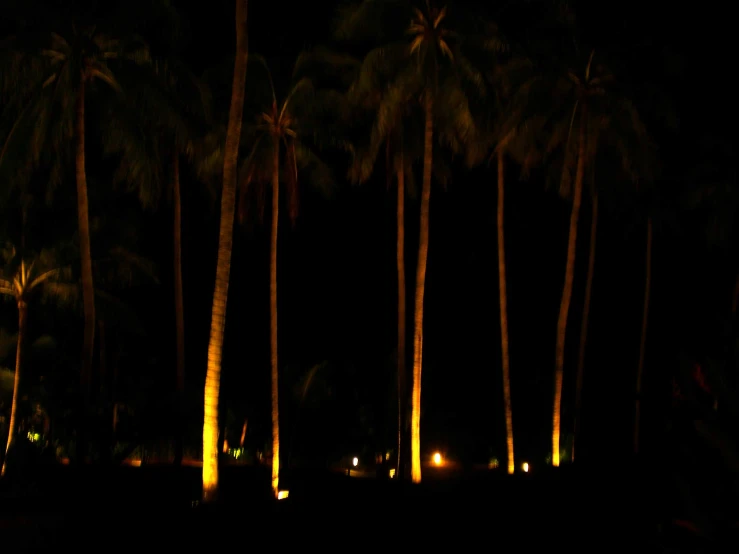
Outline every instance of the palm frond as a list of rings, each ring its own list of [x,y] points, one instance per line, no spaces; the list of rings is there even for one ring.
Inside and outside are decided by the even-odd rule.
[[[372,49],[364,56],[356,77],[348,91],[351,102],[358,105],[371,105],[376,103],[380,93],[387,84],[397,77],[399,72],[403,72],[405,63],[408,56],[407,51],[408,45],[404,42],[397,42]]]
[[[298,167],[295,140],[286,137],[283,139],[286,149],[284,159],[284,179],[286,183],[288,202],[288,209],[290,221],[294,225],[297,218],[299,206],[298,177]]]
[[[154,134],[153,129],[145,127],[145,122],[131,112],[127,103],[122,103],[107,112],[109,120],[112,124],[109,132],[102,133],[103,151],[108,156],[116,156],[120,160],[114,174],[114,183],[125,186],[129,191],[137,194],[142,205],[146,208],[156,207],[161,196],[164,179],[164,160],[167,153],[162,153],[159,138]]]
[[[455,79],[446,79],[437,94],[435,106],[436,111],[435,116],[440,141],[451,149],[455,154],[464,153],[468,146],[474,146],[477,142],[478,129],[475,121],[475,117],[470,108],[468,96]]]
[[[407,27],[407,22],[411,20],[412,8],[409,2],[402,0],[364,0],[346,4],[338,8],[334,22],[334,37],[340,41],[373,42],[387,42],[389,38],[398,37]]]
[[[308,181],[322,193],[325,197],[330,197],[334,194],[336,183],[333,172],[328,164],[323,161],[318,154],[308,143],[301,141],[296,141],[294,146],[295,150],[295,155],[299,171],[303,172],[306,176]]]
[[[16,295],[15,288],[11,282],[3,279],[0,282],[0,294],[1,294],[13,297]]]
[[[381,148],[390,140],[400,126],[409,105],[413,100],[414,93],[418,91],[420,86],[416,73],[408,68],[389,83],[379,97],[378,102],[374,110],[374,120],[369,135],[369,140],[367,144],[357,148],[350,167],[349,176],[353,182],[360,183],[367,181],[372,172]]]
[[[294,65],[292,78],[294,82],[298,81],[303,78],[309,78],[321,84],[328,82],[328,86],[343,90],[347,89],[361,68],[361,60],[353,56],[323,47],[319,47],[309,51],[301,51]]]
[[[126,287],[145,282],[158,283],[156,263],[125,248],[119,246],[111,249],[106,257],[97,259],[95,263],[101,288],[108,287]]]
[[[81,299],[81,293],[80,286],[76,283],[49,281],[43,286],[40,298],[43,303],[58,306],[72,306],[79,307]]]

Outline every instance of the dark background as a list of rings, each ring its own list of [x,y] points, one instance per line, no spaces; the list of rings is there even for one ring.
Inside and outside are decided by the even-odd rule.
[[[282,221],[279,242],[279,311],[283,433],[292,432],[299,418],[304,452],[321,442],[333,413],[332,442],[357,449],[369,430],[392,445],[394,428],[394,353],[396,337],[395,192],[386,190],[382,171],[366,186],[345,184],[345,160],[330,158],[337,175],[337,191],[328,199],[301,182],[301,210],[296,226]],[[435,186],[432,195],[424,344],[423,449],[442,448],[451,455],[482,461],[505,454],[500,365],[495,224],[496,192],[494,170],[457,171],[446,190]],[[657,187],[675,194],[701,182],[690,174],[715,153],[701,148],[707,137],[727,138],[736,116],[727,45],[731,34],[725,8],[703,2],[700,10],[627,2],[576,2],[583,42],[617,58],[634,86],[648,81],[659,85],[679,118],[677,130],[661,124],[652,104],[642,109],[661,152],[662,174]],[[536,174],[522,182],[514,167],[507,174],[506,236],[515,445],[520,458],[542,461],[549,449],[555,333],[564,269],[569,205]],[[585,379],[582,455],[626,456],[629,452],[644,282],[645,217],[632,201],[602,205]],[[657,441],[663,424],[659,410],[670,396],[670,377],[683,358],[701,359],[717,348],[730,307],[737,258],[728,241],[711,248],[703,238],[707,219],[691,213],[670,226],[656,222],[646,370],[645,441]],[[266,443],[269,431],[268,229],[257,222],[236,227],[223,368],[223,415],[238,423],[248,416],[253,444]],[[188,393],[192,402],[193,438],[197,439],[210,319],[218,223],[218,200],[190,175],[183,176],[183,231]],[[267,57],[280,96],[287,90],[294,61],[302,49],[329,43],[334,2],[307,3],[249,2],[249,49]],[[174,321],[170,275],[171,215],[167,209],[138,218],[143,253],[159,262],[161,284],[128,294],[142,317],[151,360],[136,362],[163,388],[174,381]],[[226,76],[219,93],[227,100],[234,42],[233,1],[213,0],[181,6],[183,56],[198,74],[218,66]],[[589,207],[585,198],[578,240],[578,257],[565,363],[565,429],[569,429],[588,243]],[[294,389],[301,376],[318,363],[326,363],[327,389],[318,393],[323,415],[297,414]],[[518,2],[498,19],[514,37],[537,32],[536,2]],[[410,313],[415,269],[418,203],[414,197],[407,202],[407,273]],[[717,158],[715,181],[732,178],[728,164]],[[371,424],[364,424],[364,405],[371,406]],[[157,24],[148,30],[156,48]],[[247,91],[259,75],[247,74]]]

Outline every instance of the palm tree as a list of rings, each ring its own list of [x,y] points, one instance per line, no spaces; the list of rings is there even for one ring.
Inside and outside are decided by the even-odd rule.
[[[545,155],[560,150],[563,156],[558,175],[561,195],[572,198],[572,207],[570,215],[564,283],[558,319],[555,364],[552,438],[552,463],[556,468],[560,463],[561,407],[566,331],[572,293],[577,240],[577,232],[585,172],[595,161],[597,151],[606,150],[615,155],[623,173],[634,181],[649,177],[649,159],[651,155],[646,129],[633,103],[623,89],[616,86],[616,79],[604,64],[595,61],[595,51],[591,51],[581,72],[566,67],[551,74],[541,74],[534,77],[522,87],[518,100],[529,108],[518,106],[514,111],[516,117],[533,111],[534,117],[523,116],[530,134],[544,139],[543,148]]]
[[[223,186],[221,196],[221,207],[219,240],[207,367],[204,396],[203,452],[203,501],[207,503],[215,501],[217,495],[219,479],[218,466],[218,410],[223,342],[232,250],[237,178],[237,168],[243,109],[245,93],[248,52],[247,29],[247,0],[236,0],[235,14],[236,32],[236,50],[230,107],[223,164]]]
[[[514,55],[504,60],[500,58],[489,73],[489,85],[492,90],[485,107],[489,119],[481,136],[482,149],[469,148],[468,153],[468,163],[473,165],[478,162],[480,154],[487,152],[489,145],[495,149],[489,161],[495,160],[497,183],[497,204],[496,223],[500,327],[501,339],[501,361],[505,425],[506,429],[507,470],[510,475],[515,472],[515,457],[511,392],[507,297],[505,242],[505,180],[506,156],[510,155],[522,165],[522,176],[526,175],[535,156],[532,146],[526,143],[528,137],[516,127],[521,122],[510,115],[506,115],[513,106],[512,101],[513,91],[525,81],[531,69],[529,60],[519,55]],[[502,38],[498,38],[500,50],[504,50],[508,47]]]
[[[429,2],[415,2],[392,0],[377,2],[367,0],[354,9],[345,12],[339,34],[353,39],[368,38],[379,39],[381,46],[366,56],[365,61],[384,58],[391,69],[384,76],[383,86],[396,88],[398,93],[385,95],[382,108],[393,114],[392,104],[410,98],[420,101],[424,126],[423,136],[424,140],[419,239],[415,293],[413,358],[414,362],[411,402],[411,479],[417,484],[421,479],[420,438],[421,392],[424,297],[429,238],[429,212],[432,171],[434,165],[433,144],[436,137],[453,149],[460,152],[475,133],[475,126],[464,83],[469,82],[481,87],[482,78],[463,54],[460,45],[463,39],[447,28],[447,8],[433,8]],[[379,22],[384,28],[373,37],[371,29],[362,26],[371,21]],[[395,40],[398,35],[411,36],[410,44],[404,39]],[[393,120],[383,118],[386,124]],[[382,18],[391,16],[388,22]],[[396,31],[396,37],[388,29]]]
[[[587,119],[587,111],[588,105],[585,99],[592,85],[590,71],[594,52],[592,51],[584,72],[584,79],[576,81],[578,95],[572,113],[572,122],[578,121],[576,144],[578,148],[573,201],[570,217],[568,242],[564,284],[557,327],[557,334],[555,370],[552,446],[552,465],[558,468],[560,461],[560,426],[561,400],[563,381],[565,340],[568,316],[572,292],[576,250],[577,230],[582,194],[582,187],[585,164]]]
[[[89,404],[95,330],[96,325],[86,162],[86,111],[88,94],[104,92],[96,85],[100,84],[119,94],[122,90],[115,71],[125,72],[127,66],[148,63],[148,54],[144,43],[137,36],[126,40],[115,39],[106,34],[99,26],[70,21],[68,25],[64,24],[39,44],[35,37],[31,38],[30,49],[23,41],[24,37],[19,37],[14,45],[23,51],[31,50],[28,58],[38,70],[32,87],[24,84],[22,91],[32,90],[16,100],[19,114],[8,132],[0,156],[0,164],[4,163],[6,154],[13,151],[14,142],[21,140],[28,146],[25,157],[15,161],[33,167],[46,160],[46,149],[56,153],[63,152],[71,142],[74,147],[74,158],[84,315],[84,331],[81,379],[85,410]],[[50,175],[52,186],[61,181],[64,156],[58,155],[51,159]]]
[[[17,256],[15,249],[11,246],[7,246],[3,251],[5,262],[4,269],[9,278],[0,278],[0,293],[14,299],[18,309],[18,328],[13,392],[7,440],[2,468],[0,475],[5,475],[7,456],[13,443],[16,432],[16,414],[18,402],[21,376],[23,345],[26,337],[28,316],[28,304],[35,294],[42,291],[59,299],[68,296],[70,288],[63,283],[63,279],[68,279],[70,272],[68,268],[59,267],[50,251],[42,251],[28,263],[21,256]]]
[[[386,184],[389,189],[395,176],[396,184],[397,343],[396,361],[397,425],[396,474],[400,479],[403,474],[402,466],[407,407],[406,386],[406,321],[405,230],[405,197],[412,185],[412,164],[423,156],[422,145],[419,141],[421,134],[414,124],[419,120],[413,96],[402,86],[384,86],[399,60],[389,60],[381,54],[383,49],[371,49],[362,59],[322,49],[301,54],[296,66],[316,76],[328,76],[329,86],[339,90],[340,97],[336,98],[333,116],[339,121],[339,128],[334,130],[333,137],[340,136],[339,146],[353,155],[348,174],[350,182],[361,184],[370,180],[381,152],[385,159]],[[354,14],[348,10],[340,15],[344,18],[351,18]],[[341,73],[338,80],[333,75],[338,67]],[[339,29],[347,23],[340,18],[338,25]]]
[[[253,137],[251,150],[241,170],[244,176],[242,186],[270,184],[272,191],[271,206],[270,253],[270,357],[271,379],[272,455],[272,488],[276,497],[279,491],[280,449],[279,414],[278,316],[277,305],[277,259],[281,176],[285,179],[289,216],[293,223],[297,217],[298,201],[298,177],[299,169],[313,170],[313,183],[326,184],[330,179],[330,172],[312,151],[305,139],[311,134],[310,113],[321,103],[309,79],[301,79],[296,82],[282,102],[278,102],[270,70],[262,57],[252,56],[265,69],[268,86],[268,99],[254,126],[248,130]],[[284,157],[280,157],[284,146]]]
[[[173,215],[172,243],[176,344],[176,387],[179,421],[175,441],[175,465],[180,465],[183,454],[183,424],[185,405],[185,335],[182,262],[182,210],[180,169],[183,158],[196,166],[199,174],[215,174],[214,160],[222,158],[221,148],[214,148],[204,129],[210,114],[210,99],[207,89],[173,53],[159,59],[153,59],[151,74],[127,89],[126,100],[110,110],[109,115],[115,126],[103,136],[105,152],[121,157],[116,179],[136,190],[143,207],[152,207],[158,203],[163,182],[168,181]]]
[[[423,155],[410,128],[414,120],[408,108],[415,107],[412,97],[405,96],[409,92],[401,87],[389,87],[380,92],[376,86],[369,88],[367,84],[376,85],[378,75],[369,75],[390,69],[386,67],[373,67],[373,58],[370,52],[362,62],[358,62],[352,85],[348,90],[353,114],[369,109],[373,115],[369,136],[364,147],[353,148],[354,155],[350,169],[351,181],[363,183],[369,180],[380,152],[384,149],[386,180],[389,188],[394,176],[396,181],[396,260],[397,282],[397,337],[396,360],[397,414],[396,477],[403,478],[403,451],[405,442],[403,438],[407,411],[406,389],[407,333],[405,255],[405,219],[406,177],[412,177],[412,161]],[[417,147],[412,150],[408,147],[412,145]]]

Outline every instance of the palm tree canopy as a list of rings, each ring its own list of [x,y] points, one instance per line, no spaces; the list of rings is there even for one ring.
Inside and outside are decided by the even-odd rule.
[[[503,132],[525,135],[527,140],[537,146],[531,150],[538,153],[537,162],[557,155],[559,163],[551,165],[555,169],[549,180],[558,183],[560,194],[566,197],[570,195],[577,161],[579,125],[585,112],[586,174],[590,174],[597,157],[606,156],[623,176],[636,183],[651,184],[655,169],[655,150],[645,126],[626,86],[618,80],[595,50],[589,50],[586,56],[575,54],[569,62],[552,68],[534,67],[531,77],[519,86],[515,92]]]
[[[67,161],[70,156],[78,92],[83,81],[92,93],[103,94],[106,101],[124,94],[122,84],[140,77],[139,67],[150,63],[151,59],[145,41],[134,33],[127,33],[121,38],[111,33],[122,25],[85,23],[86,18],[67,16],[52,22],[41,20],[7,40],[5,60],[12,51],[10,63],[25,67],[8,86],[15,86],[16,92],[5,106],[0,123],[0,167],[6,182],[24,186],[33,171],[43,165],[49,170],[48,183],[53,190],[62,180]],[[103,113],[90,120],[102,126],[107,120]],[[97,104],[92,104],[91,109],[99,108]],[[103,107],[109,102],[100,102]]]
[[[429,2],[367,0],[362,3],[338,10],[335,36],[349,46],[358,44],[363,51],[362,57],[352,60],[343,57],[340,61],[350,77],[347,92],[352,120],[366,129],[366,120],[371,117],[370,132],[354,132],[355,136],[369,136],[356,142],[350,177],[353,181],[362,182],[369,178],[379,154],[389,141],[402,141],[404,157],[409,163],[419,158],[422,145],[420,127],[423,121],[420,101],[426,93],[434,96],[434,124],[439,142],[453,154],[465,153],[476,141],[477,130],[471,104],[486,93],[483,72],[477,66],[489,62],[492,54],[505,50],[506,46],[495,26],[478,18],[470,18],[463,10],[449,11],[447,7],[437,8]],[[397,169],[399,148],[386,152],[388,166]],[[436,164],[437,178],[449,173],[443,163]]]
[[[165,184],[170,177],[173,155],[183,155],[200,170],[203,163],[207,164],[215,149],[213,142],[208,142],[212,120],[210,92],[204,82],[199,78],[178,58],[170,56],[154,60],[142,68],[137,68],[138,77],[126,87],[126,93],[113,98],[107,107],[106,117],[110,124],[110,131],[102,134],[104,154],[120,160],[113,180],[136,192],[144,208],[157,205]],[[203,179],[209,185],[211,180]]]
[[[317,155],[316,144],[320,142],[317,121],[329,110],[328,106],[333,96],[330,91],[318,91],[309,79],[301,78],[296,81],[283,99],[279,102],[270,71],[262,56],[250,54],[249,61],[254,68],[252,74],[256,85],[244,115],[247,120],[244,125],[242,141],[248,152],[239,167],[239,185],[241,193],[240,218],[244,217],[247,195],[250,190],[257,195],[260,213],[263,205],[264,187],[271,184],[272,174],[272,162],[275,147],[281,149],[280,180],[285,182],[288,198],[290,218],[294,221],[297,215],[298,203],[298,177],[300,173],[305,173],[310,183],[326,194],[331,194],[334,182],[332,170]]]
[[[57,301],[63,301],[71,299],[75,291],[71,285],[71,267],[59,265],[56,253],[51,250],[43,250],[37,254],[23,256],[10,244],[6,244],[0,253],[2,257],[3,265],[2,270],[3,276],[0,280],[0,294],[14,298],[16,302],[28,302],[35,293],[42,292],[45,299],[53,298]]]

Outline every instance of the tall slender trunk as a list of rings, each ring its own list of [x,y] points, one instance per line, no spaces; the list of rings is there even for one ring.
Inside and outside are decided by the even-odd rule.
[[[584,302],[581,320],[580,337],[575,394],[575,409],[573,431],[573,440],[571,456],[573,463],[575,459],[575,448],[579,440],[581,416],[581,404],[584,366],[589,320],[590,305],[591,301],[596,249],[597,224],[598,220],[598,200],[597,193],[593,190],[592,199],[592,209],[590,235],[590,244]]]
[[[513,474],[515,470],[512,410],[511,394],[507,305],[506,268],[504,230],[504,204],[505,181],[504,171],[505,167],[503,150],[501,148],[497,154],[497,186],[498,190],[497,207],[497,234],[499,297],[502,369],[504,407],[506,430],[507,460],[507,469],[509,474]]]
[[[573,202],[570,218],[567,257],[563,290],[557,328],[553,413],[552,450],[552,465],[557,468],[560,463],[561,402],[562,395],[566,330],[573,285],[575,259],[576,257],[577,228],[582,197],[582,188],[584,173],[587,109],[586,104],[582,104],[578,141],[578,155]]]
[[[96,320],[95,315],[94,290],[91,253],[91,242],[89,216],[88,192],[86,176],[85,116],[86,77],[83,73],[79,85],[76,107],[76,124],[75,128],[76,148],[75,164],[76,178],[79,243],[81,263],[81,277],[84,319],[83,344],[81,366],[81,385],[83,398],[82,407],[82,422],[78,432],[78,461],[83,462],[87,454],[87,445],[91,395],[91,383]]]
[[[424,296],[429,238],[429,209],[431,186],[431,177],[433,146],[433,98],[430,91],[426,91],[424,100],[425,120],[423,174],[423,179],[420,212],[420,223],[415,298],[414,329],[414,356],[411,422],[411,478],[413,483],[421,483],[420,440],[421,394]]]
[[[274,142],[272,177],[272,212],[270,250],[270,349],[271,371],[271,403],[272,425],[272,472],[271,481],[273,492],[277,498],[279,490],[279,478],[280,458],[278,384],[278,352],[277,289],[277,250],[279,215],[279,137],[275,135]]]
[[[177,418],[176,427],[174,465],[181,465],[184,447],[184,422],[185,356],[184,316],[183,295],[182,268],[181,208],[180,176],[179,167],[179,155],[175,152],[172,159],[173,219],[173,260],[176,339],[176,402]]]
[[[22,346],[26,331],[27,313],[27,303],[22,300],[18,302],[18,331],[15,369],[13,393],[9,423],[8,430],[8,435],[2,467],[0,470],[0,476],[4,476],[6,472],[8,454],[14,441],[17,428],[17,407],[19,396],[19,390],[20,376],[22,357]]]
[[[642,391],[642,383],[646,345],[646,339],[648,322],[649,304],[651,284],[652,233],[652,219],[648,216],[647,223],[645,265],[645,285],[639,355],[636,379],[635,415],[634,420],[634,454],[638,454],[639,450],[640,426],[640,418]]]
[[[397,310],[397,387],[398,421],[396,478],[400,479],[403,473],[402,452],[403,448],[404,418],[406,410],[406,377],[405,373],[406,357],[406,292],[405,269],[405,230],[404,207],[405,202],[404,163],[402,145],[400,143],[400,166],[397,172],[397,268],[398,303]]]
[[[232,92],[224,156],[223,182],[218,250],[207,367],[204,396],[203,455],[203,502],[208,503],[215,501],[217,497],[219,480],[218,463],[218,415],[222,354],[232,249],[236,191],[237,163],[241,131],[246,78],[248,50],[247,27],[247,0],[236,0],[235,18],[236,32],[236,51]]]

